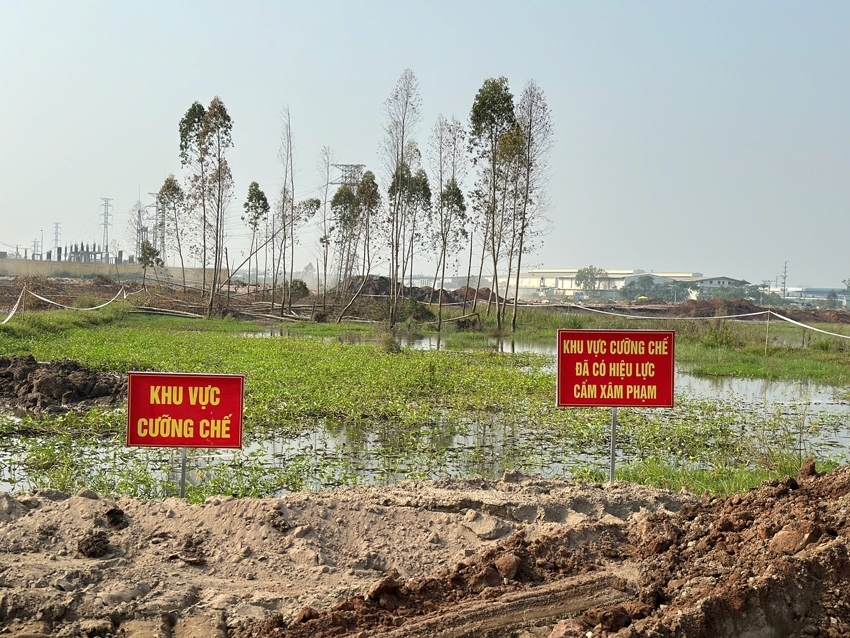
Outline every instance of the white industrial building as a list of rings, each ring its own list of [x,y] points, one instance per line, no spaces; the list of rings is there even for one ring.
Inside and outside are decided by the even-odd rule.
[[[583,296],[583,290],[575,281],[580,268],[569,269],[531,269],[519,275],[519,298],[525,300],[538,300],[542,298],[560,298],[569,299]],[[651,276],[656,284],[662,284],[674,281],[700,281],[704,278],[700,272],[647,272],[640,269],[618,270],[605,270],[606,276],[598,282],[596,296],[615,298],[619,289],[643,276]],[[505,277],[499,276],[499,290],[502,295],[506,289],[509,297],[513,297],[515,280],[513,276],[508,283]]]

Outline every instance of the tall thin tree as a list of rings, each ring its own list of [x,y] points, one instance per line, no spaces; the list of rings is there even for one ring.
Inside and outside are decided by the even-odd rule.
[[[248,191],[247,198],[243,205],[243,208],[245,212],[242,218],[251,231],[251,242],[249,252],[248,286],[250,291],[250,256],[253,255],[256,263],[255,273],[255,277],[258,277],[258,255],[259,251],[255,249],[258,230],[261,224],[266,221],[270,208],[268,200],[264,192],[260,189],[259,184],[255,181],[250,184]]]
[[[232,135],[233,124],[224,104],[217,95],[212,100],[204,118],[202,135],[206,142],[209,153],[210,170],[209,174],[212,217],[213,259],[212,283],[207,311],[208,315],[212,315],[224,257],[225,217],[233,192],[233,179],[227,156],[229,149],[233,146]]]
[[[320,194],[321,203],[320,212],[317,219],[317,226],[319,234],[319,246],[322,284],[321,288],[322,300],[322,309],[326,311],[327,290],[328,286],[327,281],[328,265],[332,235],[334,231],[330,207],[331,170],[334,160],[332,150],[327,145],[321,149],[317,162],[317,166],[321,179]],[[317,294],[319,287],[317,281]]]
[[[408,142],[414,138],[417,127],[421,120],[421,99],[418,80],[412,70],[405,69],[383,106],[385,118],[384,129],[384,137],[381,143],[381,150],[390,183],[400,183],[406,166],[409,171]],[[397,319],[397,312],[399,297],[401,293],[399,276],[404,256],[402,246],[405,198],[403,189],[397,188],[389,200],[386,232],[388,241],[390,278],[390,326],[394,325]]]
[[[493,272],[493,290],[498,301],[499,292],[498,271],[502,237],[501,228],[504,221],[503,209],[499,204],[498,182],[500,173],[500,164],[499,143],[502,136],[515,125],[514,101],[505,77],[487,79],[477,93],[470,114],[470,149],[475,155],[476,162],[479,166],[480,176],[486,179],[488,188],[486,202],[484,210],[489,238],[489,249],[492,260]],[[497,328],[501,330],[502,324],[501,313],[497,311]]]
[[[183,190],[174,175],[170,174],[165,180],[157,195],[159,206],[164,210],[167,231],[166,235],[171,246],[176,249],[180,261],[183,290],[186,291],[186,277],[183,251],[184,237],[187,227],[185,217],[185,195]]]
[[[525,174],[523,180],[525,191],[523,195],[519,223],[518,259],[513,310],[511,320],[511,331],[515,332],[517,321],[517,303],[522,256],[527,249],[526,240],[529,232],[545,213],[546,195],[545,191],[548,166],[548,159],[553,143],[553,126],[551,113],[543,91],[534,80],[530,80],[524,87],[517,110],[517,121],[523,132],[522,167]]]
[[[201,298],[203,299],[206,289],[207,241],[208,214],[207,210],[209,195],[208,189],[209,153],[205,132],[206,109],[196,100],[189,108],[179,123],[180,155],[182,167],[189,171],[187,178],[187,202],[191,210],[200,213],[199,226],[199,239],[196,239],[195,251],[200,257],[202,272]]]

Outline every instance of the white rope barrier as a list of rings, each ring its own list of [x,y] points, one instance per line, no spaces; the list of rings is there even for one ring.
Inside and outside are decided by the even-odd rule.
[[[565,306],[599,314],[635,320],[650,320],[661,321],[672,320],[676,321],[699,320],[728,320],[765,315],[770,315],[799,327],[827,335],[850,340],[850,335],[844,335],[828,331],[797,321],[771,310],[761,311],[750,313],[712,317],[674,317],[668,316],[652,317],[611,312],[574,304],[565,304]],[[125,300],[128,295],[136,294],[143,291],[137,291],[133,293],[127,293],[123,285],[113,298],[101,305],[89,308],[80,308],[64,305],[41,296],[28,290],[24,287],[9,314],[0,324],[4,326],[16,313],[25,292],[40,300],[59,307],[72,310],[83,311],[97,310],[112,304],[121,294]]]
[[[762,311],[733,315],[710,317],[673,317],[669,316],[657,317],[651,317],[626,314],[600,310],[574,304],[567,304],[567,306],[576,308],[591,312],[630,319],[643,320],[672,320],[676,321],[699,320],[728,320],[765,315],[772,315],[777,318],[803,328],[824,334],[850,340],[850,335],[844,335],[828,331],[797,321],[771,310]]]
[[[780,319],[798,326],[821,333],[845,339],[850,339],[850,336],[835,333],[820,329],[794,320],[779,314],[774,311],[767,311],[774,316]]]
[[[575,304],[566,304],[566,306],[584,310],[590,312],[631,319],[642,320],[706,320],[729,319],[736,319],[744,317],[750,317],[770,314],[772,311],[763,311],[733,315],[709,317],[686,317],[629,315],[621,313],[616,313],[583,306]]]
[[[114,297],[107,302],[98,306],[87,308],[80,308],[64,305],[41,296],[30,291],[26,291],[34,297],[40,300],[53,305],[70,310],[85,311],[100,309],[107,306],[113,302],[124,292],[123,286]]]
[[[6,318],[0,325],[6,324],[12,317],[16,313],[22,298],[26,290],[25,285],[22,289],[20,294],[16,302],[12,308],[9,314]]]

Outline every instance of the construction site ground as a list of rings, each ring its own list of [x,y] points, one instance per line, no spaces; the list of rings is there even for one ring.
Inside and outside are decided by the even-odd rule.
[[[507,474],[500,481],[446,480],[295,494],[277,499],[237,499],[222,495],[194,505],[179,499],[147,502],[83,491],[73,495],[50,490],[0,496],[0,635],[32,638],[49,636],[202,637],[390,637],[741,636],[841,636],[850,634],[848,523],[850,472],[846,466],[820,477],[810,463],[798,477],[772,481],[744,494],[721,499],[666,492],[630,484],[592,485]]]

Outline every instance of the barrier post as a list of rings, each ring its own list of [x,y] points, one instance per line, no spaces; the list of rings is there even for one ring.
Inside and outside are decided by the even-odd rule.
[[[769,331],[771,312],[772,311],[768,310],[767,315],[766,340],[765,338],[765,357],[767,357],[768,349]]]
[[[187,449],[183,446],[181,456],[181,468],[180,491],[180,497],[181,499],[185,498],[186,469],[187,463]]]
[[[611,432],[610,466],[610,483],[615,483],[616,450],[616,438],[617,416],[617,407],[612,407]]]

